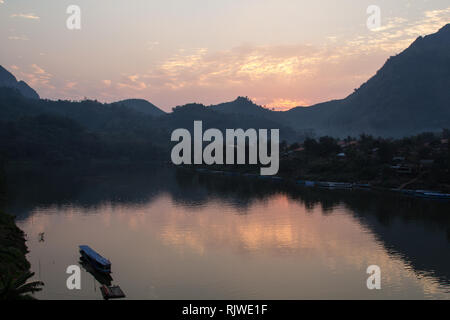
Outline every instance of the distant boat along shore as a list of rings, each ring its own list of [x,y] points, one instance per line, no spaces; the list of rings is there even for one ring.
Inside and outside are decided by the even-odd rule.
[[[419,198],[446,201],[450,201],[450,194],[440,192],[431,190],[417,190],[394,188],[389,188],[375,187],[368,183],[335,182],[325,181],[318,181],[302,180],[290,179],[278,176],[263,176],[252,173],[244,173],[233,171],[212,170],[205,168],[195,168],[181,167],[179,168],[189,169],[201,174],[207,174],[220,175],[228,177],[242,177],[255,179],[259,179],[276,183],[280,183],[284,182],[294,184],[301,187],[310,187],[326,189],[355,190],[372,190],[394,192],[402,195]]]

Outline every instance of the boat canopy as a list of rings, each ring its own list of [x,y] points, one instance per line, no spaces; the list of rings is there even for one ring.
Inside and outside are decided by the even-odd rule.
[[[81,251],[82,251],[91,258],[93,259],[100,264],[104,266],[109,267],[111,264],[111,262],[107,259],[103,257],[87,245],[80,245],[79,247]]]

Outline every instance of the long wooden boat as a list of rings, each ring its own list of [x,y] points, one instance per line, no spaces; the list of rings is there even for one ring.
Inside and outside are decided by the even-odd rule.
[[[352,187],[352,183],[333,182],[317,182],[317,186],[324,188],[335,189],[351,189]]]
[[[429,191],[423,190],[417,190],[415,194],[415,196],[422,198],[432,199],[439,200],[450,200],[450,194],[446,194],[442,193]]]
[[[80,245],[79,247],[81,256],[88,260],[95,269],[100,272],[107,273],[111,273],[111,262],[107,259],[103,257],[94,250],[88,246],[86,245]]]

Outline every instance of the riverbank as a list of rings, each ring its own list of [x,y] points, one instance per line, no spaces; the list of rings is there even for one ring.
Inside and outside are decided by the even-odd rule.
[[[25,235],[23,231],[16,226],[14,217],[5,213],[0,211],[0,273],[1,277],[12,277],[14,278],[30,270],[30,263],[27,261],[26,256],[28,249],[26,245]]]
[[[193,171],[200,174],[207,174],[218,175],[228,177],[241,177],[251,179],[255,179],[275,183],[284,183],[292,186],[320,188],[325,189],[353,189],[379,191],[400,194],[406,196],[433,200],[450,201],[450,194],[432,190],[397,188],[391,188],[375,184],[363,182],[346,182],[306,180],[296,179],[291,177],[279,176],[262,176],[256,173],[246,173],[237,171],[225,170],[213,170],[202,167],[198,168],[188,167],[184,166],[183,169]]]

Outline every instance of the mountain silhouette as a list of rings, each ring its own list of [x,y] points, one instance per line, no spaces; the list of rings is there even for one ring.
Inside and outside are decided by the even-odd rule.
[[[179,128],[185,128],[189,130],[193,129],[193,122],[197,120],[202,120],[203,126],[203,130],[210,128],[217,128],[223,132],[227,129],[232,128],[238,128],[246,130],[253,128],[279,129],[280,139],[292,142],[297,141],[302,138],[290,127],[266,117],[256,114],[242,112],[242,109],[233,109],[237,106],[241,106],[243,99],[248,100],[241,97],[236,100],[238,103],[231,102],[224,104],[218,108],[215,106],[206,106],[202,104],[194,103],[184,105],[173,108],[173,112],[167,114],[163,117],[159,117],[157,125],[161,129],[166,128],[170,131]],[[246,104],[250,105],[253,104],[249,99]],[[227,107],[222,109],[225,104]]]
[[[40,98],[36,91],[29,86],[28,85],[28,84],[23,81],[17,81],[16,77],[0,65],[0,87],[5,87],[17,89],[23,96],[29,98],[34,99],[38,99]]]
[[[256,115],[261,116],[268,115],[269,110],[262,107],[258,105],[253,102],[247,97],[238,97],[235,101],[229,102],[209,106],[209,108],[220,113],[231,114],[237,114]]]
[[[382,68],[375,75],[352,94],[343,100],[332,101],[305,108],[298,107],[280,114],[280,120],[296,129],[309,127],[314,129],[318,135],[346,136],[367,133],[375,135],[397,137],[416,134],[427,131],[437,131],[450,126],[450,23],[434,34],[418,38],[408,48],[398,55],[389,58]]]
[[[39,100],[35,103],[24,100],[7,90],[0,88],[0,115],[5,119],[13,120],[23,116],[35,116],[42,113],[68,117],[89,129],[104,130],[116,127],[124,129],[132,127],[158,130],[166,133],[174,128],[191,127],[194,120],[204,120],[205,127],[226,128],[279,128],[282,138],[291,141],[302,137],[314,135],[318,137],[326,135],[338,137],[356,136],[363,133],[386,137],[403,137],[429,131],[434,133],[450,126],[450,23],[436,33],[416,39],[409,47],[399,54],[389,58],[381,69],[369,80],[344,99],[325,102],[308,107],[297,107],[287,111],[273,111],[259,106],[246,97],[239,97],[234,101],[208,106],[194,103],[176,107],[170,114],[164,112],[146,100],[138,99],[129,99],[110,104],[102,104],[95,101],[78,102]],[[24,82],[18,82],[12,74],[0,66],[0,87],[14,88],[25,97],[39,99],[38,94]],[[158,141],[166,141],[166,135]],[[147,118],[159,117],[154,121]]]
[[[308,107],[297,107],[284,112],[271,111],[255,104],[246,98],[240,97],[234,101],[211,106],[211,109],[224,114],[241,114],[264,117],[288,126],[300,132],[314,132],[316,136],[330,135],[338,137],[355,136],[363,133],[387,137],[400,137],[417,134],[427,131],[439,131],[450,126],[450,23],[434,34],[418,38],[408,48],[398,55],[389,58],[382,68],[370,79],[345,99],[328,101]]]
[[[164,114],[165,114],[165,112],[146,100],[142,99],[126,99],[128,100],[124,100],[117,102],[117,104],[121,104],[131,109],[144,114],[154,116],[160,116]]]

